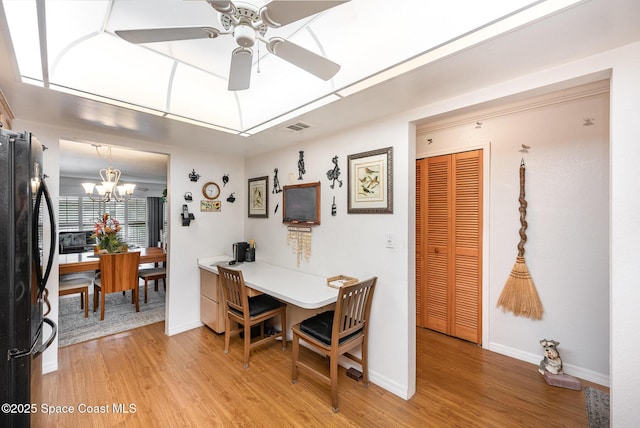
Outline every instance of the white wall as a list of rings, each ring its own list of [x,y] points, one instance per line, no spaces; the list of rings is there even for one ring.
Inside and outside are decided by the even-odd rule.
[[[566,90],[535,101],[528,105],[505,106],[500,113],[479,112],[467,116],[462,124],[421,131],[417,146],[418,158],[483,146],[491,149],[485,161],[485,190],[488,194],[485,216],[487,235],[484,242],[485,252],[490,258],[483,263],[486,290],[483,308],[485,323],[484,346],[489,349],[537,364],[541,359],[539,340],[545,338],[559,340],[566,373],[606,385],[609,385],[609,154],[609,85],[607,81],[576,88],[571,95]],[[526,165],[527,235],[525,259],[544,308],[543,320],[536,321],[502,312],[496,304],[515,259],[520,228],[519,203],[519,167],[522,159]],[[593,118],[594,125],[584,126],[584,118]],[[523,144],[529,146],[528,153],[520,152]],[[451,122],[461,123],[454,117]]]

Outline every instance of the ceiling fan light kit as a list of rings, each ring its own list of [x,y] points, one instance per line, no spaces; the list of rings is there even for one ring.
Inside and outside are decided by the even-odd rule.
[[[331,79],[340,69],[339,65],[301,46],[279,37],[268,39],[264,38],[269,28],[278,28],[314,15],[351,0],[272,0],[260,8],[246,2],[236,2],[212,0],[206,0],[209,5],[220,14],[220,21],[225,31],[221,31],[213,27],[190,27],[120,30],[115,31],[116,35],[133,44],[199,39],[213,39],[221,35],[232,34],[238,47],[232,53],[228,87],[229,91],[249,89],[253,59],[253,52],[250,48],[254,46],[257,40],[265,43],[269,52],[325,81]]]

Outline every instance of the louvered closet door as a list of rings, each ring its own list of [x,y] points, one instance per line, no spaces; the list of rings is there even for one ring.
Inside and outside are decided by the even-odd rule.
[[[417,325],[477,343],[481,342],[481,291],[482,169],[482,150],[423,159],[417,162],[417,218],[416,241],[417,315]]]

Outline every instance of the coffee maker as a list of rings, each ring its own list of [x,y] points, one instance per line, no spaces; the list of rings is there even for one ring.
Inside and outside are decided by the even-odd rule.
[[[246,252],[249,247],[249,243],[247,242],[237,242],[232,245],[232,253],[236,262],[244,262],[246,259]]]

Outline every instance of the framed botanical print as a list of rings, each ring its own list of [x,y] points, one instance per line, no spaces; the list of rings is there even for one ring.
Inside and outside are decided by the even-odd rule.
[[[388,214],[393,214],[393,147],[381,149],[355,154],[348,156],[348,214],[367,214],[371,213]]]
[[[264,176],[262,177],[252,178],[248,180],[248,217],[253,218],[268,218],[268,176]]]

